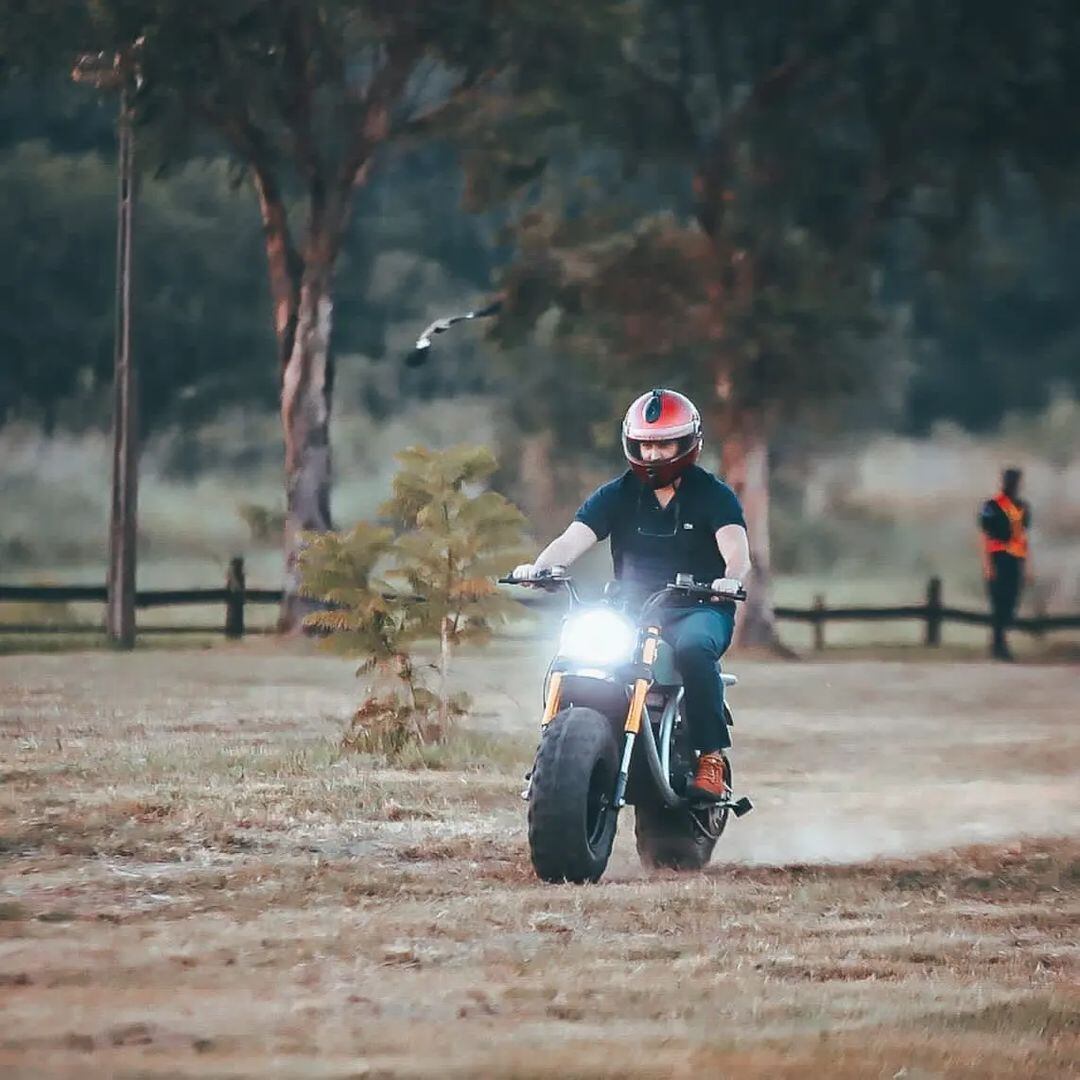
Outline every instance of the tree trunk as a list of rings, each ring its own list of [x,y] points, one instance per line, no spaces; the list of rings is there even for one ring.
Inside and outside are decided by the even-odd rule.
[[[333,364],[329,350],[332,319],[332,256],[313,255],[307,259],[301,284],[294,343],[282,375],[281,410],[285,447],[286,514],[285,535],[285,583],[278,629],[287,632],[299,630],[302,617],[318,605],[299,596],[298,555],[302,545],[301,534],[306,531],[324,532],[333,528],[330,509],[331,463],[329,428],[333,383]]]
[[[453,619],[447,614],[442,620],[440,630],[440,640],[438,726],[438,739],[445,739],[449,733],[449,686],[448,681],[452,647],[451,638]]]
[[[737,645],[777,647],[779,643],[770,591],[769,490],[768,444],[757,425],[747,425],[742,431],[728,435],[724,441],[723,454],[725,478],[739,496],[745,514],[753,569],[746,584],[748,599],[740,607],[735,640]]]
[[[549,430],[523,436],[521,442],[519,476],[525,510],[530,520],[535,523],[552,522],[557,515],[556,485],[551,455],[553,436]]]

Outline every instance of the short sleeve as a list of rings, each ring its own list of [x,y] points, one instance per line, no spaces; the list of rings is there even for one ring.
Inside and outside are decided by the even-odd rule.
[[[582,523],[589,527],[601,542],[606,539],[612,531],[619,502],[620,480],[615,480],[599,487],[587,498],[574,516],[574,520]]]
[[[707,519],[712,533],[727,525],[739,525],[746,529],[746,522],[741,504],[735,492],[726,484],[716,479],[708,496]]]

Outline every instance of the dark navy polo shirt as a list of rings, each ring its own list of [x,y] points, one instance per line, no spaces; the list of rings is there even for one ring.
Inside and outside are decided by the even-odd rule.
[[[610,536],[615,578],[624,582],[640,600],[673,580],[676,573],[691,573],[696,581],[709,582],[725,575],[725,562],[718,549],[714,533],[729,523],[745,527],[744,513],[733,489],[699,466],[691,466],[683,475],[668,506],[662,509],[651,487],[641,482],[630,470],[591,493],[574,517],[589,527],[601,541]]]

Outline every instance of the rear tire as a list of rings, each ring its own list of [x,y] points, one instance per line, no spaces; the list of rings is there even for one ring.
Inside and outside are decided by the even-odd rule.
[[[606,868],[615,836],[617,812],[612,803],[618,768],[618,744],[611,722],[595,709],[571,706],[555,716],[545,731],[536,755],[531,781],[528,814],[528,834],[532,863],[537,874],[544,882],[597,882]]]
[[[663,868],[679,870],[698,870],[704,868],[711,859],[716,844],[726,825],[730,810],[713,808],[708,811],[692,811],[686,807],[672,809],[654,799],[635,804],[635,835],[637,851],[642,864],[649,868]],[[732,771],[729,759],[724,753],[725,779],[728,792],[732,790]]]

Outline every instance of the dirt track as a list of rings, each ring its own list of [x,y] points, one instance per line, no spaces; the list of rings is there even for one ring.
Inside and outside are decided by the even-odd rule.
[[[595,888],[541,887],[530,876],[517,791],[532,734],[540,654],[522,641],[463,667],[484,727],[504,734],[434,772],[382,771],[336,755],[336,742],[357,692],[350,665],[251,646],[229,651],[0,658],[0,1070],[4,1075],[559,1076],[1070,1076],[1080,1051],[1080,907],[1080,700],[1076,668],[880,663],[736,664],[736,772],[759,808],[725,835],[710,871],[686,878],[640,870],[626,821],[608,881]]]

